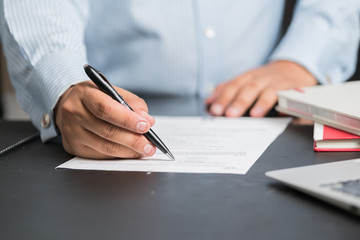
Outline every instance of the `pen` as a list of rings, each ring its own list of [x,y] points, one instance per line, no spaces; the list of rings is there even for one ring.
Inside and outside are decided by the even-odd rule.
[[[94,82],[99,89],[130,110],[133,111],[133,110],[126,102],[123,98],[112,86],[105,76],[99,71],[93,67],[85,63],[84,68],[84,69],[89,78]],[[172,160],[175,160],[175,158],[168,148],[166,146],[161,140],[155,133],[152,129],[149,129],[149,131],[143,134],[147,139]]]

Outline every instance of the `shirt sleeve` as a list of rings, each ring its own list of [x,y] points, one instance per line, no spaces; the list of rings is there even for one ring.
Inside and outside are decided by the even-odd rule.
[[[294,15],[288,30],[270,57],[269,61],[282,60],[288,60],[293,61],[303,66],[315,76],[321,84],[335,84],[346,80],[353,74],[355,69],[359,42],[360,0],[301,0],[297,2],[294,12]]]
[[[30,116],[33,123],[40,131],[42,140],[45,141],[57,135],[53,113],[53,109],[61,95],[72,85],[87,79],[82,67],[87,62],[84,36],[88,13],[88,3],[83,0],[64,0],[58,1],[36,0],[3,0],[1,6],[0,27],[2,44],[7,61],[7,66],[12,83],[16,91],[17,98],[21,106]]]

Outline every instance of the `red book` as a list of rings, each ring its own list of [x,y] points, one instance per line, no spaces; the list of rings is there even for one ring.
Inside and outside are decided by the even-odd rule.
[[[360,136],[350,133],[334,128],[315,122],[314,127],[314,150],[317,151],[360,151]]]

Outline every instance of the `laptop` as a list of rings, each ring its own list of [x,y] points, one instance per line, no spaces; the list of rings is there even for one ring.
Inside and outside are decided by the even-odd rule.
[[[360,216],[360,158],[358,159],[346,160],[337,162],[314,165],[272,171],[266,172],[266,176],[267,176],[291,187],[306,193],[342,208],[356,215]]]

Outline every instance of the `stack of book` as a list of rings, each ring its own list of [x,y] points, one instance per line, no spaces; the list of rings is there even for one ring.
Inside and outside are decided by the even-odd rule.
[[[360,151],[360,81],[354,81],[336,85],[321,85],[297,89],[278,91],[278,105],[275,109],[280,112],[314,121],[314,151]]]

